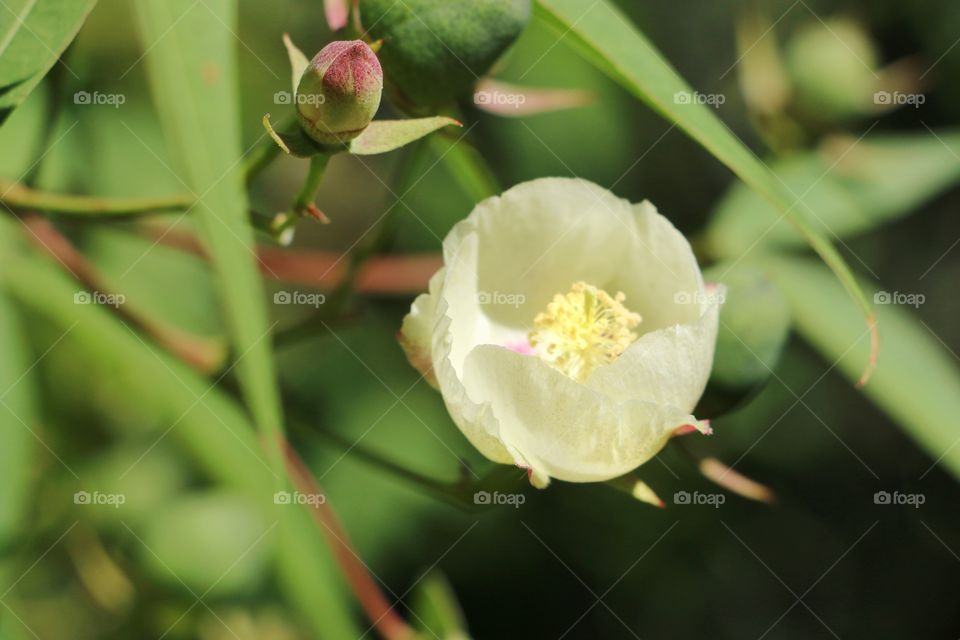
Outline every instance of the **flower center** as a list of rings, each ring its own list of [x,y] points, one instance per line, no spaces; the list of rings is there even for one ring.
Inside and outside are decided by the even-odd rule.
[[[638,336],[633,330],[641,321],[641,316],[627,309],[623,304],[626,296],[620,291],[613,297],[605,291],[581,281],[573,284],[570,291],[565,294],[556,294],[545,310],[536,316],[533,329],[528,336],[530,345],[540,357],[553,367],[578,382],[584,382],[592,371],[617,359]]]

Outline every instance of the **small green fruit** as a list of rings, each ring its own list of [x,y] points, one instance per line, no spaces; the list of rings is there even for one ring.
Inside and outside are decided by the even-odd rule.
[[[470,90],[480,77],[487,73],[504,51],[518,38],[529,21],[532,9],[530,0],[384,0],[359,0],[361,22],[371,38],[384,41],[379,53],[393,95],[400,106],[409,112],[430,112]]]
[[[376,55],[367,44],[359,40],[351,41],[336,41],[324,47],[311,61],[300,80],[296,93],[296,103],[299,120],[307,134],[318,143],[325,145],[343,144],[358,136],[371,122],[379,107],[383,84],[383,72]]]

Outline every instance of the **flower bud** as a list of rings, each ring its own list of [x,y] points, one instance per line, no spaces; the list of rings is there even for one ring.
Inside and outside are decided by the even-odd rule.
[[[333,42],[323,48],[311,61],[300,80],[296,94],[296,105],[300,122],[306,132],[312,139],[321,144],[342,144],[356,137],[370,124],[380,105],[383,82],[383,73],[376,55],[367,44],[359,40]]]
[[[823,23],[813,22],[801,28],[789,42],[786,51],[786,62],[797,91],[797,101],[807,116],[817,121],[833,122],[868,113],[874,108],[873,94],[879,87],[878,75],[875,70],[880,59],[876,44],[862,25],[848,18],[835,18]]]
[[[388,87],[391,97],[402,110],[415,114],[429,114],[456,98],[468,94],[479,77],[483,76],[516,40],[529,22],[532,10],[531,0],[379,0],[358,0],[359,17],[370,38],[384,41],[378,53],[387,73]]]

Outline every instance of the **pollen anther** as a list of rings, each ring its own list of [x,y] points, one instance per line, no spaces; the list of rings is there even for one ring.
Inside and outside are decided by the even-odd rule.
[[[605,291],[587,283],[580,281],[573,284],[570,291],[565,294],[556,294],[543,312],[539,313],[534,320],[534,329],[528,334],[529,343],[536,353],[553,367],[578,382],[583,382],[596,368],[613,362],[639,337],[633,330],[641,321],[640,315],[627,309],[623,303],[626,297],[621,291],[613,297]]]

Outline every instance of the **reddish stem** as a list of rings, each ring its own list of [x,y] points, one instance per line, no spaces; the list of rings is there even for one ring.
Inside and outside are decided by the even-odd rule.
[[[346,255],[335,252],[281,249],[260,246],[257,251],[261,270],[264,276],[284,282],[323,289],[332,289],[341,283],[346,274],[349,259]],[[369,294],[398,295],[417,293],[426,290],[430,277],[443,265],[440,253],[429,252],[425,253],[373,257],[364,263],[357,276],[356,290]],[[150,232],[162,243],[206,258],[203,248],[194,236],[176,231],[160,231],[155,229]]]
[[[375,629],[386,640],[410,640],[415,636],[415,632],[391,605],[351,545],[348,535],[331,507],[325,502],[311,504],[311,513],[331,549],[349,585]],[[321,490],[313,475],[293,448],[285,440],[281,440],[290,479],[301,493],[312,495],[321,495]]]
[[[226,349],[213,340],[190,334],[180,329],[160,322],[124,303],[109,308],[132,324],[186,364],[207,375],[223,367],[226,356]],[[89,290],[105,294],[113,293],[97,270],[49,220],[37,214],[26,214],[22,218],[29,239],[39,248],[53,257],[83,285]]]

